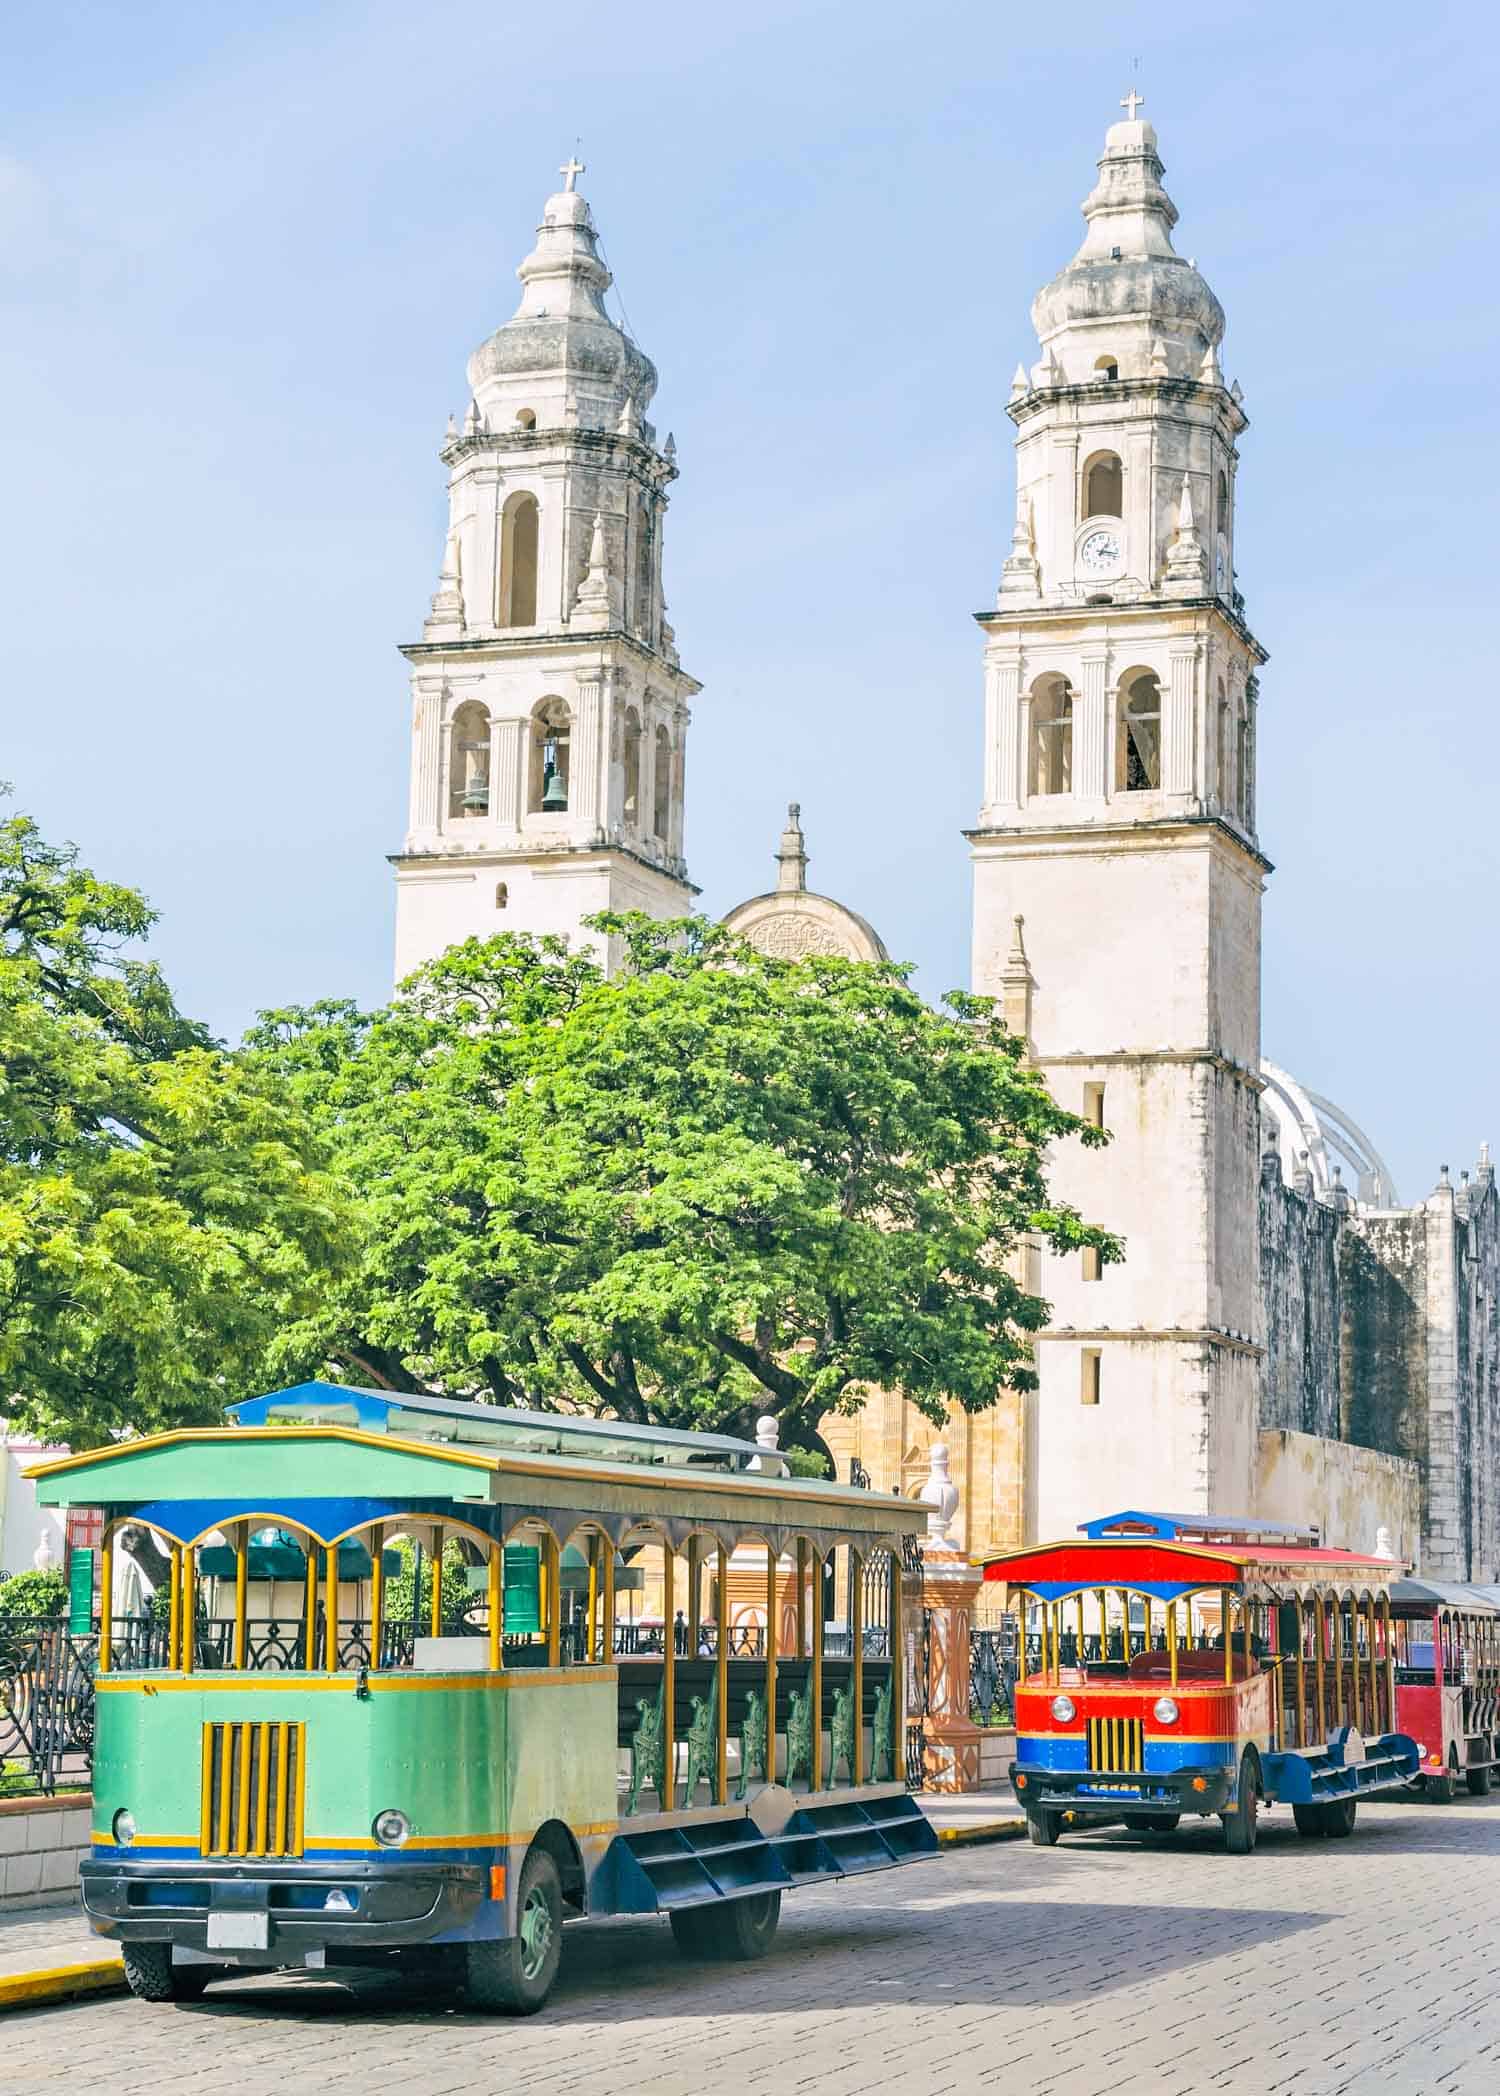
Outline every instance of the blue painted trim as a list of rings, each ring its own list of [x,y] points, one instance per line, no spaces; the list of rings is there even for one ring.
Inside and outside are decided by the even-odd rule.
[[[1202,1589],[1207,1585],[1218,1586],[1219,1580],[1207,1581],[1200,1576],[1173,1582],[1131,1580],[1128,1586],[1129,1592],[1145,1594],[1165,1602]],[[1024,1591],[1048,1601],[1055,1601],[1079,1594],[1093,1594],[1102,1582],[1095,1576],[1090,1578],[1067,1581],[1027,1581]],[[1113,1592],[1118,1590],[1120,1582],[1113,1580],[1103,1582]]]

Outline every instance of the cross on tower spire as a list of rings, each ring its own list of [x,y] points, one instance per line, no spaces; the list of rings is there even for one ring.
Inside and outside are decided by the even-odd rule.
[[[1120,106],[1127,108],[1127,120],[1132,122],[1136,121],[1136,110],[1143,105],[1145,99],[1132,87],[1131,91],[1121,101]]]
[[[574,156],[570,156],[570,160],[558,169],[565,177],[565,190],[572,193],[575,189],[577,176],[586,171],[586,164],[582,163]]]

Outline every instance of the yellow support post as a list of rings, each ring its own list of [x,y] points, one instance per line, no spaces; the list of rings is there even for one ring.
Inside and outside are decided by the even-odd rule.
[[[1224,1654],[1224,1681],[1226,1685],[1232,1683],[1232,1638],[1230,1612],[1231,1589],[1220,1588],[1221,1606],[1221,1636]]]
[[[899,1541],[891,1553],[890,1646],[892,1673],[892,1778],[898,1768],[902,1770],[901,1780],[905,1781],[906,1761],[906,1690],[901,1547]]]
[[[182,1551],[182,1577],[183,1593],[179,1626],[181,1645],[180,1667],[185,1674],[194,1671],[196,1652],[196,1562],[193,1547],[189,1545]]]
[[[204,1857],[213,1854],[214,1822],[213,1809],[214,1727],[212,1723],[205,1723],[202,1728],[202,1742],[200,1788],[200,1852]]]
[[[384,1524],[376,1524],[371,1531],[371,1608],[369,1649],[371,1670],[381,1667],[385,1610],[384,1540],[385,1532]]]
[[[1296,1660],[1297,1725],[1295,1744],[1299,1749],[1307,1747],[1306,1697],[1305,1686],[1305,1626],[1303,1601],[1300,1592],[1295,1596],[1297,1647]]]
[[[237,1526],[235,1557],[235,1617],[232,1666],[237,1671],[244,1671],[247,1660],[248,1628],[248,1557],[250,1529],[248,1521],[242,1521]]]
[[[170,1547],[168,1576],[169,1600],[167,1664],[169,1672],[179,1668],[179,1640],[182,1574],[181,1563],[181,1546],[173,1542]]]
[[[824,1639],[821,1554],[815,1550],[811,1554],[812,1577],[810,1697],[812,1722],[810,1787],[815,1794],[823,1788],[823,1649]]]
[[[487,1570],[487,1658],[490,1672],[500,1671],[503,1664],[503,1546],[498,1538],[491,1538]]]
[[[560,1548],[554,1535],[548,1530],[544,1537],[542,1561],[546,1569],[546,1613],[547,1667],[555,1670],[560,1664],[562,1597],[560,1574]]]
[[[1166,1632],[1169,1656],[1169,1685],[1175,1689],[1178,1681],[1177,1603],[1173,1601],[1166,1604]]]
[[[615,1665],[616,1579],[616,1546],[613,1538],[606,1536],[603,1540],[604,1559],[603,1564],[602,1631],[602,1664]]]
[[[851,1636],[853,1735],[850,1775],[852,1787],[858,1788],[864,1782],[863,1719],[864,1696],[863,1691],[863,1561],[855,1546],[851,1543],[847,1548],[849,1592],[848,1612]]]
[[[1327,1738],[1329,1729],[1326,1693],[1326,1661],[1327,1627],[1326,1598],[1320,1589],[1314,1596],[1314,1623],[1316,1639],[1315,1658],[1315,1685],[1317,1701],[1317,1728],[1320,1738],[1311,1744],[1319,1744]]]
[[[688,1630],[687,1657],[695,1661],[699,1654],[701,1635],[701,1538],[695,1535],[689,1538],[687,1546],[688,1581]]]
[[[717,1713],[715,1751],[715,1802],[721,1806],[728,1804],[728,1776],[727,1753],[729,1722],[729,1689],[728,1685],[729,1639],[728,1553],[722,1543],[717,1546],[716,1641]]]
[[[101,1576],[100,1629],[96,1663],[97,1674],[106,1674],[111,1670],[112,1638],[113,1524],[106,1522],[101,1539]]]
[[[660,1801],[662,1810],[674,1811],[676,1798],[675,1666],[674,1582],[675,1553],[669,1537],[663,1535],[663,1671],[662,1694],[663,1720],[662,1764],[665,1792]]]
[[[326,1545],[324,1557],[325,1606],[324,1670],[330,1673],[338,1672],[339,1598],[339,1578],[337,1544]]]
[[[590,1534],[588,1549],[587,1639],[586,1662],[592,1664],[598,1662],[599,1562],[602,1539],[597,1532]]]
[[[318,1575],[316,1545],[310,1536],[305,1539],[306,1564],[305,1573],[304,1643],[303,1664],[306,1671],[316,1671],[316,1640]]]
[[[765,1640],[766,1766],[765,1779],[769,1784],[776,1781],[776,1696],[777,1674],[777,1560],[774,1548],[768,1541]]]
[[[799,1663],[806,1661],[808,1654],[807,1596],[809,1548],[806,1540],[799,1538],[796,1547],[795,1657]]]
[[[444,1530],[441,1524],[435,1524],[432,1533],[429,1624],[429,1634],[434,1639],[442,1636]]]

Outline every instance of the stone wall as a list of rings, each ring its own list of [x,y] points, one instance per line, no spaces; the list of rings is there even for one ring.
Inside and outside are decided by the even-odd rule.
[[[1420,1558],[1422,1530],[1422,1481],[1419,1465],[1364,1447],[1282,1428],[1261,1431],[1255,1513],[1266,1519],[1316,1524],[1326,1545],[1373,1552],[1383,1529],[1388,1532],[1392,1553],[1400,1562],[1416,1566]]]
[[[0,1909],[38,1904],[66,1904],[77,1898],[78,1867],[90,1844],[92,1798],[88,1793],[73,1793],[54,1798],[0,1798]]]
[[[1284,1182],[1277,1153],[1270,1149],[1263,1154],[1259,1198],[1262,1283],[1266,1356],[1260,1406],[1260,1426],[1329,1438],[1341,1436],[1340,1369],[1340,1209]]]

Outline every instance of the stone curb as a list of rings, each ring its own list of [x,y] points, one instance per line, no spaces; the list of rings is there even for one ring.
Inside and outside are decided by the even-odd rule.
[[[965,1846],[1026,1837],[1026,1823],[1023,1816],[979,1823],[969,1826],[940,1828],[936,1830],[939,1844],[946,1848]]]
[[[115,1958],[80,1962],[29,1972],[0,1976],[0,2009],[19,2008],[80,1994],[122,1990],[125,1984],[122,1960]]]

